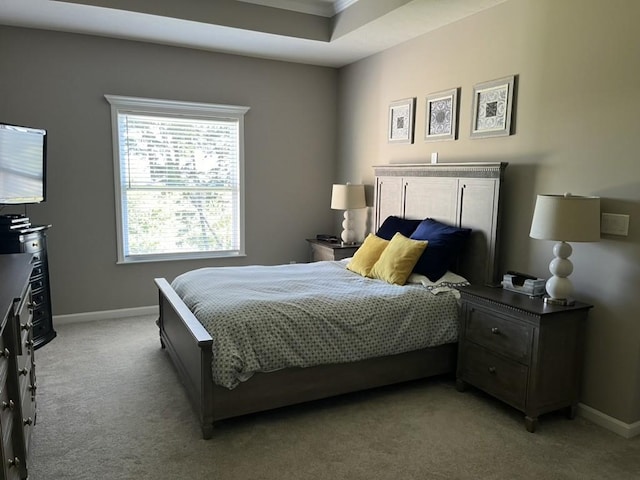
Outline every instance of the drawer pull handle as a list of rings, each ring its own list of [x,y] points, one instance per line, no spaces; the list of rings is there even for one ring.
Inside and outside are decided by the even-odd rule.
[[[6,348],[2,351],[0,351],[0,357],[3,357],[8,358],[10,356],[10,352],[8,348]]]
[[[23,368],[18,370],[19,375],[24,375],[25,377],[28,373],[29,372],[27,368]]]
[[[13,400],[9,400],[9,402],[3,401],[2,404],[2,408],[3,410],[10,409],[8,410],[13,410],[15,406],[15,404]]]
[[[496,335],[500,334],[500,331],[498,327],[492,327],[491,329],[491,333]]]
[[[21,325],[21,329],[27,331],[31,329],[32,327],[32,323],[30,322],[24,323],[26,324]]]
[[[29,426],[33,424],[33,419],[30,417],[26,418],[28,419],[23,419],[23,423],[25,426]]]
[[[17,457],[13,458],[15,459],[9,459],[8,462],[9,466],[12,467],[18,467],[20,464],[21,463],[19,458]]]
[[[494,366],[490,366],[489,368],[488,366],[488,372],[491,374],[495,374],[496,372],[496,368]]]

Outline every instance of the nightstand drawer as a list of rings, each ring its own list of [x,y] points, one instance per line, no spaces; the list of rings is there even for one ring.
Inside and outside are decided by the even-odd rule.
[[[312,262],[321,261],[336,261],[351,257],[352,257],[360,246],[360,244],[347,245],[343,245],[339,242],[333,243],[312,239],[306,239],[310,246],[310,259]]]
[[[339,260],[342,258],[336,258],[335,250],[329,247],[325,247],[318,245],[311,244],[311,262],[322,261],[330,261]]]
[[[515,360],[528,365],[530,356],[534,327],[521,323],[514,319],[497,315],[495,311],[490,311],[475,307],[470,307],[466,328],[466,339],[476,343],[496,352],[501,353]]]
[[[464,365],[458,374],[465,380],[488,393],[497,397],[517,408],[523,409],[525,404],[528,376],[528,368],[521,364],[496,355],[481,347],[467,342],[461,348],[465,350],[461,353],[464,359]]]

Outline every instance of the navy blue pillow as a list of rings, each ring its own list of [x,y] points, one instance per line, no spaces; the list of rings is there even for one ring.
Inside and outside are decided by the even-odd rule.
[[[430,280],[434,282],[441,278],[451,267],[454,263],[459,253],[463,247],[471,232],[471,229],[465,228],[459,228],[441,223],[433,219],[427,218],[420,223],[410,237],[411,239],[420,240],[427,240],[428,244],[415,266],[413,272],[427,276]]]
[[[399,232],[406,237],[409,238],[416,228],[421,222],[421,220],[413,220],[405,219],[395,216],[388,216],[375,234],[377,236],[386,240],[391,240],[395,233]]]

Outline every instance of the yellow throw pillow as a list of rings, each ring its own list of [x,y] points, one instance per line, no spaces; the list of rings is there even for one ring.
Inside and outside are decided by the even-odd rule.
[[[379,258],[382,253],[390,242],[373,234],[369,234],[363,243],[355,253],[352,259],[345,268],[363,276],[368,276],[373,266]]]
[[[421,255],[427,246],[428,242],[409,239],[400,233],[396,233],[371,270],[370,277],[384,280],[391,284],[404,285]]]

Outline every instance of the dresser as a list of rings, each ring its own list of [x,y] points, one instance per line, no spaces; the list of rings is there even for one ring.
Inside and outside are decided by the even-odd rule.
[[[47,232],[49,226],[39,226],[16,232],[6,231],[0,231],[0,254],[13,253],[28,253],[33,255],[33,268],[31,278],[33,313],[34,344],[36,349],[46,344],[56,336],[52,320],[52,314],[47,247]]]
[[[461,287],[461,307],[457,375],[457,390],[464,391],[468,385],[473,385],[525,413],[525,426],[530,433],[536,431],[539,415],[564,408],[568,417],[573,419],[577,408],[583,360],[584,329],[590,305],[578,302],[571,306],[547,305],[540,299],[502,289],[482,286]]]
[[[0,255],[0,278],[4,279],[0,287],[0,310],[1,314],[0,349],[0,412],[1,478],[10,480],[27,478],[31,432],[36,420],[36,378],[35,373],[31,294],[32,255],[27,254]]]
[[[344,245],[339,242],[330,242],[313,239],[306,239],[310,246],[310,262],[323,261],[332,261],[343,260],[341,259],[352,257],[361,245],[362,244]]]

